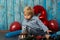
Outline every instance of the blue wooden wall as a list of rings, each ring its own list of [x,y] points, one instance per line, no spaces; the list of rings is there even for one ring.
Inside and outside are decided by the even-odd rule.
[[[47,16],[48,20],[54,19],[58,21],[58,22],[60,26],[60,0],[0,0],[0,30],[9,30],[9,27],[12,22],[17,21],[21,23],[24,17],[23,16],[23,10],[25,6],[32,6],[33,7],[35,5],[40,5],[44,7],[47,11],[47,14],[48,18]]]

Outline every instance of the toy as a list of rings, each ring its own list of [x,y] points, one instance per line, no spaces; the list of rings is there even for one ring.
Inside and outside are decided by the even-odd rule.
[[[21,26],[22,27],[20,23],[18,22],[13,22],[10,26],[10,32],[18,30],[21,30]]]
[[[9,32],[6,34],[5,35],[6,38],[10,38],[18,35],[23,31],[21,30],[16,30],[18,31],[10,32]]]
[[[43,9],[45,8],[39,5],[35,5],[37,6],[34,6],[34,11],[35,15],[38,15],[40,16],[38,17],[47,27],[48,25],[47,15],[45,14],[47,14],[45,9]],[[39,14],[40,14],[41,15],[39,15]]]
[[[58,22],[57,24],[56,20],[50,20],[49,23],[49,29],[51,29],[53,31],[58,31]]]
[[[45,8],[39,5],[37,5],[33,7],[35,15],[39,15],[40,14],[39,18],[42,19],[47,18],[46,15],[46,10],[44,9]]]

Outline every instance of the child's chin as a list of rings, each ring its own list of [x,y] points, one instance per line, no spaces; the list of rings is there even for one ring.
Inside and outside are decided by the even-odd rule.
[[[25,20],[29,20],[31,19],[27,19]]]
[[[29,20],[31,19],[26,19]]]

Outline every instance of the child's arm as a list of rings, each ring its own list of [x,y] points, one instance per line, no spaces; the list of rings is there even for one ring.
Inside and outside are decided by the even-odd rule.
[[[26,25],[25,18],[22,23],[22,33],[25,33],[26,31]]]
[[[45,26],[41,20],[37,18],[37,21],[38,23],[44,31],[45,33],[46,31],[49,35],[49,32],[53,32],[52,31],[48,29],[46,25]]]
[[[48,29],[47,26],[45,26],[41,20],[37,17],[37,22],[39,25],[44,31],[45,33]]]

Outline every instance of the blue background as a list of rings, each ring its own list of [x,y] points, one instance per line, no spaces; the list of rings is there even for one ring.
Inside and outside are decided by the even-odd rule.
[[[34,5],[39,5],[43,6],[46,10],[47,12],[47,16],[48,20],[53,20],[51,19],[57,20],[57,21],[60,27],[60,0],[0,0],[0,30],[9,30],[10,26],[11,23],[15,21],[17,21],[21,23],[22,22],[24,17],[23,16],[23,10],[25,6],[30,6],[34,7]]]

